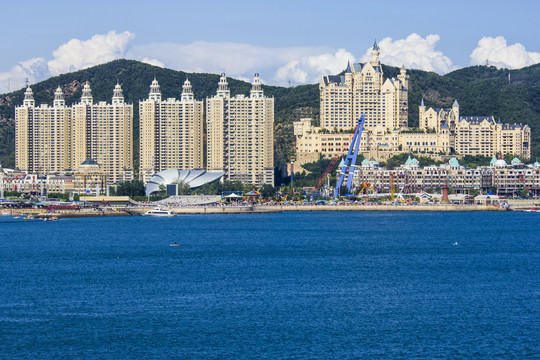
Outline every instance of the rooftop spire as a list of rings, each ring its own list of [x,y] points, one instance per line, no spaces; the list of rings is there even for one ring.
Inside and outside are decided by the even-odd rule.
[[[149,100],[160,101],[161,101],[161,97],[160,86],[154,75],[154,79],[150,85]]]
[[[33,96],[33,92],[30,86],[27,86],[27,88],[24,94],[24,100],[23,102],[24,106],[34,106],[35,104],[35,102]]]
[[[420,106],[422,107],[426,106],[424,104],[424,99],[422,98]]]
[[[93,97],[92,97],[90,85],[88,81],[87,80],[82,90],[81,103],[84,104],[90,104],[90,106],[93,102]]]
[[[402,64],[402,66],[400,70],[400,74],[403,75],[407,74],[406,73],[406,70],[404,64]]]
[[[120,104],[124,103],[124,98],[122,89],[120,83],[119,85],[118,81],[113,91],[112,105],[113,104]]]
[[[59,85],[54,94],[55,96],[55,97],[53,105],[54,107],[58,107],[66,105],[65,104],[63,91]]]
[[[220,97],[226,97],[226,98],[230,97],[230,92],[228,87],[228,83],[226,78],[225,73],[222,73],[220,77],[220,82],[219,80],[218,87],[217,96]]]
[[[54,96],[55,94],[55,100],[62,100],[64,99],[64,95],[62,90],[60,86],[58,86],[56,90]]]
[[[193,100],[193,93],[191,84],[188,78],[186,78],[182,88],[181,100]]]
[[[257,97],[263,97],[263,95],[262,84],[258,73],[256,73],[255,72],[254,77],[252,84],[252,88],[250,92],[250,95],[252,98]]]
[[[372,66],[376,66],[380,65],[379,59],[380,49],[378,45],[376,40],[375,40],[371,54],[372,54],[372,57],[371,62]]]
[[[347,67],[345,73],[350,73],[352,72],[350,64],[350,61],[348,61]]]

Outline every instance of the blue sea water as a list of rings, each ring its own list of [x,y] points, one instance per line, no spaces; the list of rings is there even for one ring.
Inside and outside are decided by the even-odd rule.
[[[540,257],[539,214],[507,212],[443,213],[335,212],[226,215],[188,215],[171,218],[134,217],[67,219],[51,222],[17,220],[0,216],[0,359],[415,359],[537,359],[540,355]],[[175,241],[182,246],[168,246]]]

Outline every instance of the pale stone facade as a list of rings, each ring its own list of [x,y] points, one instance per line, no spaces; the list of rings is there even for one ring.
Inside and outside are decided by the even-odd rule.
[[[249,97],[240,94],[231,98],[226,77],[222,74],[218,86],[217,95],[207,99],[206,108],[207,136],[207,171],[222,171],[226,173],[225,178],[227,180],[259,185],[267,184],[274,185],[273,144],[274,98],[265,97],[258,74],[255,75]]]
[[[162,100],[158,82],[154,79],[150,88],[149,99],[139,102],[140,126],[140,136],[139,140],[140,162],[139,170],[141,179],[146,182],[156,173],[168,169],[181,169],[190,170],[203,168],[203,102],[194,99],[191,83],[187,79],[184,83],[180,101],[173,98]]]
[[[125,174],[132,173],[133,117],[133,106],[125,104],[120,85],[115,86],[111,105],[104,102],[93,104],[89,83],[84,86],[80,104],[66,107],[61,88],[56,89],[53,108],[43,104],[39,107],[35,106],[31,88],[27,89],[23,105],[15,109],[16,126],[16,166],[22,170],[43,175],[72,171],[88,158],[92,158],[100,163],[106,173],[109,184],[125,179]]]
[[[364,64],[358,64],[348,65],[344,75],[330,76],[332,75],[323,76],[320,85],[320,122],[322,128],[330,130],[348,130],[355,127],[357,120],[365,113],[365,123],[364,127],[366,131],[378,130],[384,132],[407,126],[408,102],[408,85],[409,77],[403,67],[398,77],[384,80],[382,67],[379,60],[379,46],[375,43],[372,52],[372,59]]]
[[[512,154],[521,156],[525,158],[530,158],[531,154],[531,149],[530,145],[531,137],[531,132],[528,125],[514,124],[504,124],[495,121],[494,117],[461,117],[455,128],[455,135],[456,153],[467,155],[477,155],[492,156],[498,154]]]
[[[125,180],[125,173],[132,173],[133,165],[133,105],[125,103],[121,87],[118,83],[114,89],[111,104],[104,102],[93,103],[90,87],[88,83],[84,87],[80,103],[74,105],[72,146],[74,150],[72,166],[75,170],[81,163],[90,158],[98,162],[107,176],[108,185]]]
[[[22,106],[16,107],[15,114],[16,127],[15,148],[16,166],[24,171],[45,174],[65,171],[71,169],[70,149],[71,109],[66,106],[61,88],[56,89],[53,107],[43,104],[39,108],[35,106],[32,89],[28,87],[25,93],[25,99]]]
[[[436,157],[453,153],[460,155],[479,155],[492,156],[496,154],[513,154],[529,158],[531,149],[530,143],[531,139],[530,128],[526,125],[496,123],[492,117],[460,117],[459,105],[456,100],[450,109],[426,108],[423,99],[419,109],[419,129],[407,128],[409,77],[403,67],[396,79],[384,79],[382,67],[379,60],[379,49],[376,43],[372,51],[372,59],[364,64],[348,65],[344,75],[324,75],[320,84],[320,127],[313,127],[310,119],[302,119],[294,123],[294,131],[296,138],[296,164],[300,165],[318,160],[320,156],[331,157],[342,154],[348,149],[352,131],[361,115],[365,115],[365,123],[360,145],[360,150],[366,158],[384,160],[394,155],[405,152],[417,152],[427,156]]]
[[[99,195],[105,192],[108,182],[106,173],[98,163],[91,159],[87,159],[77,167],[74,176],[74,190],[80,194]]]

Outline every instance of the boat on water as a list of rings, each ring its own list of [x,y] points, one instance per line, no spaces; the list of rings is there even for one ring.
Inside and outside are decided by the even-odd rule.
[[[154,209],[153,209],[141,214],[144,216],[150,216],[167,217],[176,216],[170,210]]]

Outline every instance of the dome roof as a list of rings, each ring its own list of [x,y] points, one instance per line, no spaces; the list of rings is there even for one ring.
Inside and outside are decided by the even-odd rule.
[[[460,165],[458,160],[454,157],[452,157],[449,161],[449,165],[453,167],[459,167]]]
[[[159,191],[160,184],[165,186],[174,183],[183,182],[192,188],[196,188],[219,179],[226,173],[222,172],[207,172],[204,170],[190,170],[168,169],[153,175],[147,184],[145,190],[147,196],[151,195]]]
[[[406,159],[405,165],[410,165],[412,160],[410,155],[409,154],[407,161]]]
[[[507,165],[506,161],[503,159],[498,159],[495,164],[496,167],[506,167]]]
[[[522,162],[518,159],[520,158],[514,157],[511,162],[511,165],[520,165],[521,163]]]

